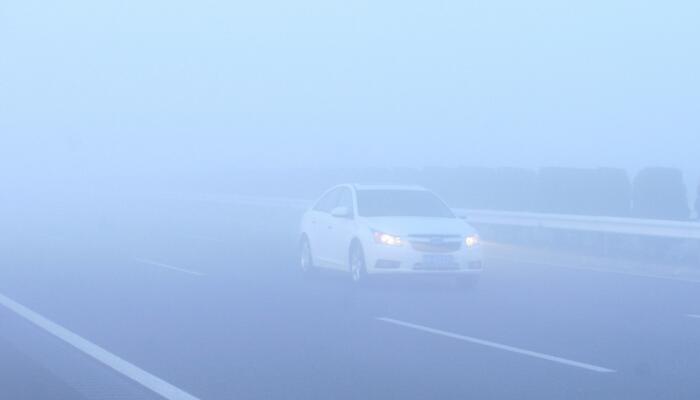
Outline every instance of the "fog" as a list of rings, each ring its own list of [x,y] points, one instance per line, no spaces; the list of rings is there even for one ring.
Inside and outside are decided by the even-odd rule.
[[[67,1],[58,3],[7,0],[0,7],[0,44],[2,48],[0,107],[3,162],[42,174],[39,165],[102,171],[153,170],[246,165],[373,166],[475,165],[498,166],[608,166],[635,168],[658,164],[696,171],[700,81],[699,6],[694,2],[591,1],[579,4],[561,4],[555,1],[439,2],[265,2],[111,1]]]
[[[3,0],[0,7],[0,399],[22,400],[303,398],[366,399],[561,399],[697,399],[700,395],[696,374],[700,367],[700,222],[700,3],[691,0],[562,2],[553,0],[439,1],[171,1]]]

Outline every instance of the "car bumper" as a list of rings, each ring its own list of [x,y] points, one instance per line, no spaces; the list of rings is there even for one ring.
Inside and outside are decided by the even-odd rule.
[[[458,251],[446,253],[430,253],[417,251],[407,246],[398,247],[374,246],[365,253],[367,274],[423,275],[474,275],[482,273],[484,268],[482,254],[480,246],[473,248],[464,248]],[[443,265],[437,266],[424,264],[424,256],[449,256],[452,261],[449,265]]]

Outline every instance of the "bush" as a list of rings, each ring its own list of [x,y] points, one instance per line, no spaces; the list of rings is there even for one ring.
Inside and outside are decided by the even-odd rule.
[[[497,168],[491,176],[491,182],[488,189],[489,195],[488,203],[486,208],[497,210],[514,211],[535,211],[536,207],[537,191],[537,173],[533,170],[518,168]]]
[[[689,207],[686,188],[681,171],[677,169],[657,167],[653,168],[647,168],[639,172],[634,179],[633,192],[633,216],[641,218],[676,220],[687,220],[689,216]]]
[[[620,169],[606,168],[591,169],[550,167],[541,169],[538,176],[538,210],[542,212],[555,213],[604,216],[628,216],[630,212],[630,183],[625,171]]]
[[[631,213],[632,199],[632,186],[628,174],[624,169],[612,168],[599,168],[592,171],[593,177],[587,198],[589,202],[589,209],[592,215],[624,217],[628,217]]]

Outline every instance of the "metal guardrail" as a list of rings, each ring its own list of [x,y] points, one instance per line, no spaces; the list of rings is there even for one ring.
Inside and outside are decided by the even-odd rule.
[[[537,213],[466,209],[453,209],[458,216],[473,224],[495,225],[568,230],[604,233],[688,239],[700,239],[700,222],[690,222],[626,218]],[[188,195],[189,199],[217,203],[231,203],[302,209],[309,207],[313,202],[305,199],[265,196],[243,195],[199,194],[194,196]]]
[[[558,214],[552,214],[482,210],[455,209],[456,214],[474,224],[498,225],[524,227],[569,230],[631,235],[691,239],[700,239],[700,222],[689,222],[627,218],[586,216]]]

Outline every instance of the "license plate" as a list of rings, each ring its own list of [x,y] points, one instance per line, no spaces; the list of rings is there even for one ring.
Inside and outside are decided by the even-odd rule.
[[[423,255],[423,262],[424,266],[429,267],[438,268],[449,267],[454,264],[454,260],[453,256],[449,255]]]

